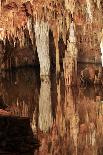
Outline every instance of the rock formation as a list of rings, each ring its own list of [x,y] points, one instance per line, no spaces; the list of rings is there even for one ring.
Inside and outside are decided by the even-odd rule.
[[[3,49],[4,53],[0,52],[0,56],[2,63],[1,68],[9,68],[13,66],[18,66],[24,64],[28,64],[28,60],[32,64],[36,64],[37,55],[38,55],[40,66],[40,75],[50,75],[50,57],[49,44],[50,40],[49,35],[50,30],[53,34],[56,52],[55,58],[56,62],[55,61],[56,67],[56,73],[59,73],[61,64],[60,59],[61,54],[59,47],[59,41],[61,37],[65,45],[65,50],[61,52],[64,53],[64,63],[65,61],[64,71],[66,75],[66,79],[68,79],[68,84],[71,85],[75,83],[75,79],[73,76],[77,74],[77,61],[88,62],[92,62],[94,63],[101,62],[101,56],[100,47],[103,48],[100,45],[102,38],[102,30],[103,26],[102,22],[103,18],[103,14],[102,7],[103,9],[103,4],[101,0],[59,0],[61,1],[55,0],[37,0],[39,1],[31,0],[20,0],[16,1],[12,0],[1,0],[0,5],[0,39],[3,41],[4,45]],[[18,61],[21,54],[21,63]],[[71,29],[73,24],[75,28]],[[72,37],[76,38],[73,41]],[[69,73],[67,72],[70,67]],[[18,50],[20,54],[18,55]]]

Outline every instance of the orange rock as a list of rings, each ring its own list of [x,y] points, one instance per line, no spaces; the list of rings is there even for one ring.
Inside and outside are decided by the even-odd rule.
[[[0,109],[0,115],[4,115],[9,116],[11,115],[11,113],[6,111],[2,109]]]

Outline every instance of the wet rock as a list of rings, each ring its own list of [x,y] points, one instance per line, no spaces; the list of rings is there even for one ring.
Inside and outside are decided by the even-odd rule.
[[[24,118],[8,116],[0,116],[0,150],[21,152],[27,152],[34,149],[38,146],[39,146],[39,142],[38,141],[34,136],[32,130],[30,126],[30,123],[29,118]]]
[[[0,109],[6,109],[8,107],[7,104],[6,105],[1,95],[0,97]]]
[[[6,116],[10,116],[11,114],[11,113],[2,109],[0,109],[0,117],[1,115]]]

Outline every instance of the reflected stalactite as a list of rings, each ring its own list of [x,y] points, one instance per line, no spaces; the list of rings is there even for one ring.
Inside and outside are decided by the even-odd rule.
[[[39,101],[39,127],[41,131],[48,132],[52,125],[53,118],[52,117],[52,112],[51,97],[51,83],[49,77],[47,76],[48,77],[43,77],[42,81],[41,82],[40,96]]]
[[[67,87],[66,86],[65,95],[65,116],[68,122],[69,120],[70,124],[70,137],[72,141],[73,139],[73,144],[75,148],[75,153],[73,154],[77,155],[78,138],[79,128],[79,118],[78,111],[76,111],[76,103],[75,98],[73,92],[73,90],[71,88]]]
[[[14,115],[24,117],[29,117],[29,116],[28,113],[29,115],[28,111],[29,109],[27,108],[29,108],[27,104],[26,105],[25,101],[19,101],[18,97],[17,100],[16,104],[13,104],[12,107],[11,111],[12,115]]]
[[[6,72],[4,75],[3,79],[1,79],[2,84],[1,89],[4,96],[4,100],[7,104],[8,105],[8,109],[11,111],[12,115],[24,117],[29,117],[31,122],[31,127],[33,122],[36,126],[37,124],[37,115],[38,111],[39,93],[39,82],[37,76],[37,74],[35,77],[34,69],[31,68],[30,70],[30,68],[25,70],[20,69],[17,71],[13,72]],[[35,86],[35,90],[34,88]],[[36,125],[35,123],[36,121]]]
[[[100,98],[101,100],[100,93],[98,96],[97,90],[92,88],[93,89],[89,90],[87,89],[86,91],[93,92],[90,94],[89,92],[88,97],[86,93],[85,95],[85,92],[81,91],[80,92],[78,100],[78,107],[80,122],[79,136],[79,140],[78,143],[80,147],[80,149],[84,148],[84,152],[86,155],[86,152],[91,150],[91,154],[92,153],[95,155],[97,154],[97,150],[98,150],[100,144],[99,143],[99,139],[98,141],[99,136],[98,132],[101,132],[101,126],[100,128],[99,124],[101,124],[99,119],[98,118],[98,114],[100,114],[100,117],[102,117],[103,115],[99,113],[101,113],[102,113],[99,107],[101,107],[101,103]],[[83,146],[81,146],[81,144],[82,142]],[[93,94],[94,94],[93,96],[92,94]],[[91,98],[91,94],[92,96]],[[99,128],[97,127],[99,126]]]

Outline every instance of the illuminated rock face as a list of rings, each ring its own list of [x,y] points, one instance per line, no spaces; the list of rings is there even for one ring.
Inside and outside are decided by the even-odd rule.
[[[7,0],[5,1],[1,1],[0,6],[0,38],[5,42],[6,35],[10,41],[10,37],[11,35],[15,46],[17,39],[19,43],[19,49],[27,48],[27,44],[30,44],[29,51],[33,50],[35,58],[35,51],[37,50],[40,66],[40,75],[49,75],[50,66],[49,47],[49,31],[52,31],[54,39],[55,46],[56,52],[56,72],[60,72],[60,56],[64,51],[64,60],[66,65],[71,69],[67,71],[64,66],[64,70],[66,76],[73,77],[73,74],[76,74],[76,67],[77,61],[90,62],[96,63],[97,62],[101,62],[100,47],[101,37],[101,31],[103,27],[102,21],[103,17],[103,10],[102,12],[103,5],[101,1],[85,0],[80,1],[72,0],[60,0],[62,1],[54,0],[48,0],[50,1],[42,0],[35,1],[31,0],[30,1],[24,0],[19,0],[15,2],[11,0]],[[66,50],[61,52],[58,45],[60,38],[62,38],[66,48]],[[70,79],[69,85],[75,83],[75,79],[72,78],[72,83]],[[25,30],[26,26],[28,30],[28,35],[25,35]],[[11,57],[9,61],[12,61]],[[66,73],[69,71],[70,73]],[[15,53],[14,56],[15,58]]]

